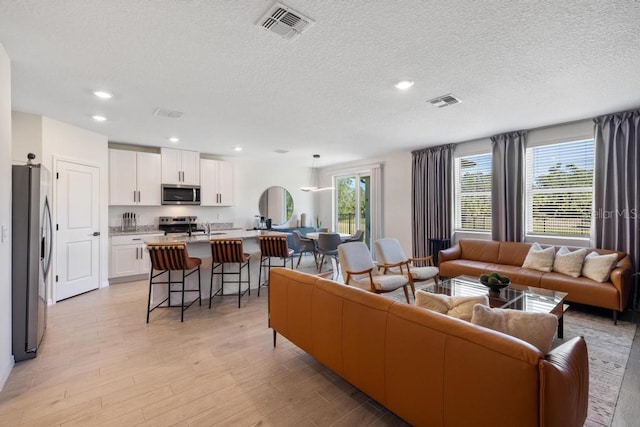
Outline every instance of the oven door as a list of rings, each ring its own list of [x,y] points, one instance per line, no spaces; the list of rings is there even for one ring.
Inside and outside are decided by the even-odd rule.
[[[162,205],[200,205],[200,186],[186,186],[162,185]]]

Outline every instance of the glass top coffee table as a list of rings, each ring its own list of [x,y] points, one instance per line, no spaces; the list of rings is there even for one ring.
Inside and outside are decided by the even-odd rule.
[[[427,292],[459,297],[487,295],[492,308],[514,309],[527,312],[550,313],[558,316],[558,338],[563,338],[563,313],[569,306],[564,303],[567,293],[529,286],[525,286],[512,283],[499,291],[493,291],[480,283],[478,278],[467,276],[459,276],[454,278],[442,280],[437,284],[433,283],[421,289]]]

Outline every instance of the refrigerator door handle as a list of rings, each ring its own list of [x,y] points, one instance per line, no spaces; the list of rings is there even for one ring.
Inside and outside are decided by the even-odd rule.
[[[42,253],[44,263],[43,268],[44,278],[46,282],[51,265],[52,245],[52,236],[53,232],[52,219],[50,207],[48,197],[45,197],[44,211],[44,215],[46,219],[46,224],[47,230],[46,235],[42,236]]]

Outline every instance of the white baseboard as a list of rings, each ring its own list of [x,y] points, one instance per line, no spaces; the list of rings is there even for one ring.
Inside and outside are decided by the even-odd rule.
[[[14,364],[15,364],[13,355],[10,355],[4,362],[0,368],[0,391],[3,389],[6,382],[13,368]]]
[[[104,288],[109,286],[109,280],[103,280],[100,285],[100,288]]]

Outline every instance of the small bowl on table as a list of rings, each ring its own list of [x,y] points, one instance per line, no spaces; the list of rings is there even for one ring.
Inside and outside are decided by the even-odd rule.
[[[501,289],[508,287],[510,283],[504,283],[499,281],[498,283],[492,284],[488,282],[480,280],[480,283],[489,288],[491,291],[496,292],[500,292]]]

